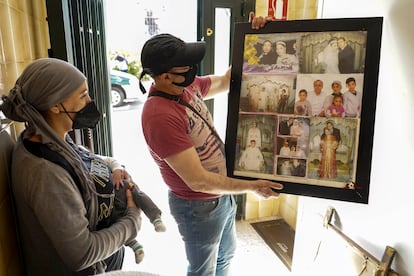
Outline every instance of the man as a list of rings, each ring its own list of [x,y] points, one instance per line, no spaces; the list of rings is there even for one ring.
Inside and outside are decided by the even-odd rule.
[[[355,71],[354,69],[355,53],[351,46],[347,44],[347,43],[344,37],[340,37],[339,39],[338,37],[338,46],[339,50],[338,55],[338,61],[339,69],[340,73],[344,74],[349,73],[354,73]]]
[[[281,120],[279,124],[279,134],[282,135],[290,135],[290,129],[293,124],[294,119],[291,117],[290,117],[287,119]]]
[[[257,63],[264,65],[268,65],[275,64],[277,56],[274,50],[273,49],[272,43],[270,40],[266,40],[263,42],[262,49],[262,53],[259,57],[259,62]]]
[[[292,175],[295,176],[304,177],[306,174],[306,169],[305,164],[301,161],[297,159],[293,159],[293,164]]]
[[[311,104],[312,116],[324,116],[324,106],[325,96],[323,92],[322,93],[323,85],[323,81],[318,79],[313,82],[313,85],[314,89],[312,92],[308,93],[308,100]]]
[[[160,34],[151,38],[144,44],[141,55],[143,70],[141,78],[148,73],[154,80],[148,99],[144,105],[142,116],[142,129],[151,154],[158,166],[165,182],[169,189],[169,201],[171,212],[177,223],[184,242],[189,263],[187,275],[229,275],[231,260],[235,252],[235,222],[236,204],[231,194],[252,191],[263,197],[279,196],[273,189],[282,189],[283,185],[265,180],[248,181],[226,177],[226,163],[223,143],[214,128],[212,118],[203,100],[220,92],[229,91],[230,69],[224,76],[212,76],[196,77],[197,65],[205,55],[205,42],[187,43],[169,34]],[[183,105],[182,101],[188,102],[188,106]]]
[[[356,81],[354,77],[350,77],[346,79],[346,85],[348,89],[344,94],[343,96],[344,100],[344,105],[346,116],[347,117],[357,117],[359,118],[361,113],[362,97],[362,93],[357,91],[356,88]]]

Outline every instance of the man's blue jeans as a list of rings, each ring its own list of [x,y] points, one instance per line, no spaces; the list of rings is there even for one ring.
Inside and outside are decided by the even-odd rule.
[[[191,275],[204,276],[208,275],[225,276],[230,274],[230,263],[234,255],[236,247],[235,217],[236,213],[236,204],[232,195],[226,195],[215,199],[203,200],[191,200],[181,199],[169,192],[169,201],[171,213],[176,221],[183,240],[185,244],[187,258],[189,262],[187,276]]]

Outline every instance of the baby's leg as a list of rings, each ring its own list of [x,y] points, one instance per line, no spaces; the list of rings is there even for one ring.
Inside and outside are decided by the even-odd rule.
[[[115,193],[114,207],[112,211],[111,218],[114,222],[125,214],[127,203],[125,191],[126,191],[126,185],[122,186],[124,187],[119,187],[119,190],[116,190]],[[135,239],[124,244],[129,247],[134,251],[135,259],[136,263],[138,264],[143,260],[144,256],[144,253],[143,246]]]
[[[143,247],[137,240],[133,240],[125,244],[127,246],[131,248],[134,252],[135,257],[135,261],[138,265],[143,259],[145,254],[144,253]]]
[[[161,211],[158,207],[147,194],[146,194],[141,190],[135,184],[131,182],[129,185],[131,191],[133,195],[134,202],[142,209],[145,214],[150,220],[153,225],[154,225],[155,231],[160,232],[165,232],[166,228],[161,219]]]

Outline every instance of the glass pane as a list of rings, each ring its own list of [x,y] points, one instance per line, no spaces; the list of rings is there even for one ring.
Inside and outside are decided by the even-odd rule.
[[[197,34],[196,24],[197,12],[197,2],[192,0],[180,0],[180,8],[175,1],[165,0],[107,0],[106,3],[107,38],[109,50],[127,51],[131,53],[139,52],[144,42],[153,35],[161,33],[170,33],[187,41],[192,41],[196,40]],[[187,9],[182,9],[183,5]],[[176,26],[186,26],[182,28]]]
[[[215,43],[214,47],[215,51],[214,56],[214,74],[224,74],[229,67],[230,53],[230,39],[231,17],[231,8],[218,8],[218,6],[215,10]],[[226,128],[227,108],[227,93],[223,93],[223,94],[215,97],[214,102],[214,115],[215,121],[214,123],[217,130],[221,137],[225,139]]]

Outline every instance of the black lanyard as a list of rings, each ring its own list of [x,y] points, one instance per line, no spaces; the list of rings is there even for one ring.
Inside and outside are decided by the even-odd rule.
[[[224,144],[216,130],[212,127],[204,117],[192,106],[177,95],[173,95],[163,92],[159,91],[155,91],[150,94],[149,93],[149,97],[153,96],[157,96],[165,98],[187,107],[199,116],[207,125],[213,134],[214,135],[218,138],[221,143]]]

